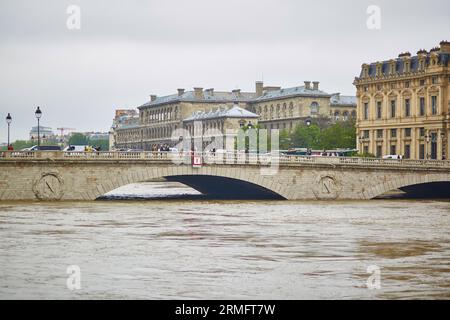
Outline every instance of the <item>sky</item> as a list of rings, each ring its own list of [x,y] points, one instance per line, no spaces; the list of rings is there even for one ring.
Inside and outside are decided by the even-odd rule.
[[[65,127],[75,128],[79,131],[109,131],[116,108],[136,108],[149,100],[150,94],[166,95],[175,93],[177,88],[191,90],[195,86],[227,91],[239,88],[245,91],[253,91],[255,81],[263,80],[265,84],[286,87],[302,85],[304,81],[320,81],[320,89],[330,93],[355,94],[354,77],[359,75],[361,64],[398,57],[399,53],[409,51],[414,54],[420,49],[431,49],[444,40],[450,40],[450,0],[411,1],[401,0],[339,0],[276,0],[130,0],[126,1],[112,0],[0,0],[0,142],[6,142],[7,127],[5,119],[8,112],[12,114],[11,134],[12,140],[27,138],[30,128],[37,123],[34,114],[37,105],[44,111],[40,124],[54,128]],[[79,15],[71,9],[74,4],[79,10]],[[379,7],[379,15],[373,10],[371,6]]]

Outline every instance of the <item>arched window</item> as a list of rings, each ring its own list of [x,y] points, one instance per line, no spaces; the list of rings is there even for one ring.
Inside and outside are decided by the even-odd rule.
[[[348,120],[349,116],[349,115],[348,111],[344,111],[343,114],[343,120],[346,121]]]
[[[318,114],[319,110],[319,104],[316,102],[312,102],[310,107],[310,111],[311,115],[315,115]]]
[[[337,121],[341,120],[340,119],[340,112],[339,111],[335,111],[334,115],[334,119]]]

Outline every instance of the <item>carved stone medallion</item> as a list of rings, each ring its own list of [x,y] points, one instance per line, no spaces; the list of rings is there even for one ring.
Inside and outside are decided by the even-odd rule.
[[[50,201],[55,200],[60,200],[63,195],[63,181],[58,173],[45,173],[33,184],[33,191],[37,199],[42,200]]]
[[[338,198],[341,192],[342,187],[338,179],[331,175],[326,175],[322,176],[319,176],[314,187],[313,191],[315,195],[318,200],[330,200]]]

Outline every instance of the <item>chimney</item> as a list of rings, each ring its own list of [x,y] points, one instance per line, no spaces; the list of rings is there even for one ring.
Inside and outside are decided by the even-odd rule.
[[[411,57],[411,53],[409,52],[403,52],[405,53],[400,53],[398,56],[399,58],[406,57],[410,58]]]
[[[157,99],[157,95],[150,95],[150,101],[152,102],[156,100]]]
[[[205,90],[209,95],[213,96],[214,94],[214,88],[210,88]]]
[[[450,53],[450,42],[446,41],[441,41],[440,44],[440,49],[441,53]]]
[[[315,91],[319,90],[319,82],[318,81],[314,81],[313,84],[313,90],[317,90]]]
[[[194,87],[194,95],[195,99],[203,99],[204,97],[203,92],[203,88],[199,87]]]
[[[309,81],[304,81],[304,83],[305,89],[310,90],[311,88],[311,82]]]
[[[255,86],[256,97],[259,97],[263,95],[263,82],[261,81],[256,81]]]
[[[231,91],[233,92],[231,93],[237,94],[235,95],[240,95],[241,89],[235,89]]]
[[[185,89],[181,88],[179,88],[178,90],[177,88],[178,94],[178,96],[182,96],[184,93]]]

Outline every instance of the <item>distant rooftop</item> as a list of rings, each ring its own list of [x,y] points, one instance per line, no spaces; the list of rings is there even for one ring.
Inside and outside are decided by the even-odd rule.
[[[297,87],[278,89],[280,90],[267,91],[261,96],[253,100],[256,102],[282,98],[294,96],[303,96],[326,97],[331,97],[331,95],[321,90],[317,89],[310,88],[308,89],[304,86],[297,86]]]
[[[356,106],[357,102],[357,98],[354,96],[348,96],[337,94],[335,94],[331,97],[330,102],[332,106],[347,106],[352,105]]]
[[[237,105],[235,105],[231,108],[219,108],[215,110],[208,112],[203,112],[201,111],[195,112],[189,117],[182,121],[191,121],[202,120],[222,118],[258,118],[258,115],[240,107]]]
[[[264,87],[262,82],[258,82],[256,86],[260,85],[260,92],[242,92],[238,89],[232,90],[231,92],[221,91],[215,91],[212,89],[194,88],[194,91],[184,91],[184,89],[179,89],[177,94],[168,95],[159,97],[155,95],[152,95],[150,101],[138,107],[139,109],[149,107],[158,106],[171,103],[184,102],[210,102],[223,103],[236,102],[255,103],[268,100],[273,100],[282,98],[286,98],[298,96],[315,97],[321,97],[328,98],[333,95],[318,89],[319,82],[313,82],[313,86],[311,86],[311,82],[307,81],[304,86],[298,86],[290,88],[270,87]]]

